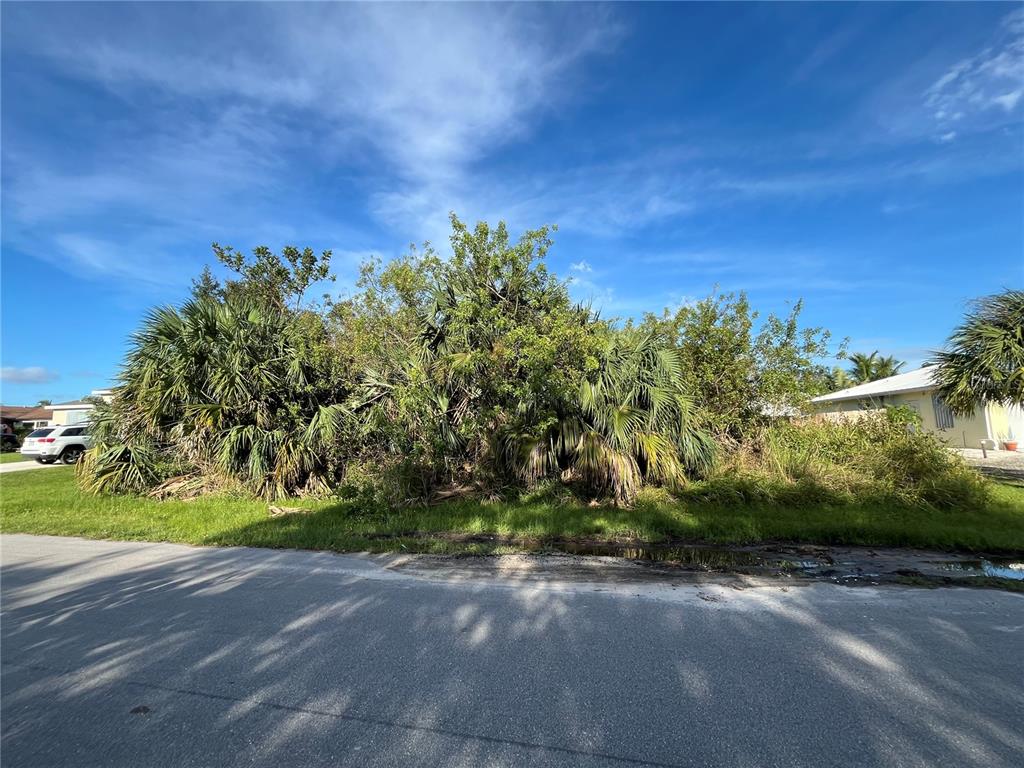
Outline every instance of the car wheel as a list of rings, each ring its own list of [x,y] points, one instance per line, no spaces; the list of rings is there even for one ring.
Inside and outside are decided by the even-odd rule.
[[[83,453],[83,449],[79,447],[69,447],[62,452],[60,458],[64,464],[68,465],[75,464],[81,457]]]

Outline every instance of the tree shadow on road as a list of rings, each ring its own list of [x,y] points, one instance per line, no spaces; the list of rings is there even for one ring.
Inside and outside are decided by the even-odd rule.
[[[3,567],[3,748],[5,765],[174,765],[178,764],[427,765],[823,765],[1013,764],[1024,748],[1012,714],[1024,705],[1018,679],[985,661],[1006,656],[1021,616],[1006,617],[1007,633],[975,633],[975,613],[930,614],[916,605],[925,592],[833,589],[822,601],[797,588],[718,593],[710,603],[690,598],[671,601],[547,588],[534,584],[432,583],[375,571],[371,562],[318,553],[204,549],[155,545],[143,559],[139,545],[85,542],[76,562],[9,560]],[[978,596],[979,613],[1021,607],[1015,595]],[[918,618],[909,631],[901,614]]]

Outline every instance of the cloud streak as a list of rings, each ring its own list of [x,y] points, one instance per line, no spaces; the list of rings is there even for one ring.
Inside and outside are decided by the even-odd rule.
[[[4,366],[0,371],[0,380],[6,383],[25,384],[39,384],[48,383],[56,380],[60,377],[56,372],[43,367],[36,366],[24,367],[14,367]]]
[[[925,106],[932,114],[943,141],[950,141],[967,126],[979,129],[1003,124],[1010,119],[1024,93],[1024,9],[1012,12],[1004,18],[999,31],[991,43],[975,55],[960,61],[948,69],[925,93]]]
[[[141,282],[168,274],[165,262],[179,258],[171,232],[188,227],[194,235],[211,240],[239,230],[256,240],[288,235],[269,226],[277,200],[300,197],[308,174],[339,169],[352,178],[352,196],[370,200],[369,212],[380,224],[400,226],[418,239],[447,232],[447,212],[474,199],[475,163],[497,149],[528,136],[538,122],[576,98],[581,63],[613,49],[623,30],[604,8],[561,9],[526,6],[309,4],[271,5],[199,6],[187,15],[161,5],[12,10],[4,43],[32,56],[45,58],[65,75],[106,90],[135,114],[87,152],[96,162],[61,155],[9,139],[4,155],[14,242],[76,273]],[[320,209],[291,225],[306,233],[355,235],[353,243],[327,243],[336,247],[371,247],[372,234],[339,228],[330,208],[319,201],[304,210]],[[138,222],[120,248],[111,232],[88,231],[83,221],[123,220],[129,212]],[[149,266],[125,258],[125,250],[148,247]]]

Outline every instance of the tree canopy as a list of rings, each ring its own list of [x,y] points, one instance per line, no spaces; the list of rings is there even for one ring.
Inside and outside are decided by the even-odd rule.
[[[897,360],[894,356],[883,356],[876,350],[870,353],[864,353],[860,352],[850,353],[848,357],[850,365],[846,373],[850,383],[855,384],[860,384],[897,375],[905,365],[905,362]]]
[[[801,302],[786,316],[759,318],[745,295],[719,295],[636,323],[608,320],[572,299],[568,285],[545,266],[553,228],[541,227],[512,240],[504,223],[467,225],[452,215],[451,257],[416,248],[387,264],[373,259],[363,265],[356,291],[349,297],[310,306],[305,295],[330,275],[330,253],[287,247],[278,255],[261,246],[249,260],[233,248],[214,246],[215,257],[235,275],[222,282],[208,269],[193,282],[192,297],[182,306],[153,309],[133,338],[112,403],[96,408],[96,444],[81,469],[83,484],[94,491],[191,492],[219,483],[269,498],[302,493],[326,493],[359,476],[371,476],[392,502],[422,501],[453,493],[501,494],[547,482],[564,484],[583,495],[629,502],[645,484],[677,488],[710,469],[717,437],[734,438],[828,388],[829,332],[800,326]]]
[[[951,334],[944,349],[934,354],[935,376],[948,406],[957,414],[970,414],[979,404],[1000,403],[1024,405],[1024,290],[1009,289],[1000,293],[974,300],[963,321]]]

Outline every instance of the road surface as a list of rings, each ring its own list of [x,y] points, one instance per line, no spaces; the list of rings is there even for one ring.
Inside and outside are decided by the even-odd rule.
[[[724,585],[648,584],[604,580],[558,581],[537,573],[488,576],[407,569],[400,558],[100,542],[16,535],[2,537],[2,763],[6,766],[645,766],[1024,766],[1024,596],[1001,591],[780,585],[738,590]]]
[[[56,462],[52,464],[44,464],[31,459],[4,463],[0,465],[0,474],[37,469],[52,468],[66,466],[60,462]]]

